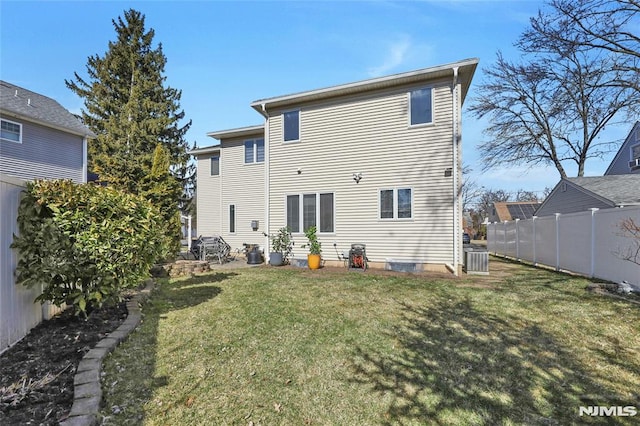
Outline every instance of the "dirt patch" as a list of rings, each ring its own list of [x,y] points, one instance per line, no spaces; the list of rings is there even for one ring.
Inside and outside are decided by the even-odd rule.
[[[87,319],[76,317],[68,310],[36,327],[18,343],[0,355],[0,424],[27,424],[56,425],[67,417],[73,403],[74,379],[77,366],[84,354],[94,347],[96,343],[119,326],[127,316],[126,301],[115,306],[101,308],[90,313]]]

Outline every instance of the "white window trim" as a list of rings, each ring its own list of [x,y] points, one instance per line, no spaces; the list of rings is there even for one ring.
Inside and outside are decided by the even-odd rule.
[[[17,141],[12,139],[2,138],[1,139],[1,140],[10,142],[22,144],[23,138],[23,127],[21,123],[16,122],[2,118],[1,117],[0,121],[5,122],[16,125],[19,127],[19,140]]]
[[[433,86],[425,86],[423,87],[415,88],[408,91],[407,95],[408,103],[407,123],[409,128],[417,128],[433,126],[435,123],[434,98],[434,93],[435,91]],[[424,90],[429,88],[431,96],[431,121],[426,123],[412,124],[411,92],[419,90]]]
[[[304,236],[304,222],[303,203],[304,195],[316,195],[316,223],[317,233],[320,235],[335,235],[336,223],[336,195],[335,191],[318,191],[316,192],[286,193],[284,197],[284,222],[287,227],[287,198],[290,196],[298,196],[299,226],[300,231],[296,232],[292,232],[292,235],[299,236]],[[332,214],[333,218],[333,231],[327,232],[320,232],[320,194],[332,194],[333,196]]]
[[[378,207],[377,205],[378,213],[378,221],[388,222],[389,221],[414,221],[415,203],[415,192],[413,187],[407,186],[399,186],[397,187],[384,187],[378,189]],[[411,216],[407,218],[398,218],[398,190],[404,190],[406,189],[411,190]],[[386,190],[393,191],[393,218],[381,218],[381,192]]]
[[[210,177],[219,177],[221,173],[221,155],[217,154],[219,155],[212,155],[209,157]],[[213,158],[217,158],[216,157],[218,158],[218,174],[213,174],[213,168],[211,167]]]
[[[291,110],[287,110],[282,112],[282,129],[283,143],[288,144],[299,143],[301,140],[301,134],[302,130],[301,121],[301,110],[299,109],[293,109]],[[285,140],[285,114],[291,112],[298,112],[298,139],[292,140]]]
[[[264,164],[264,157],[262,161],[257,161],[257,157],[258,153],[257,149],[258,141],[262,140],[263,144],[263,150],[264,148],[264,138],[256,138],[252,139],[248,139],[243,141],[243,164],[246,165]],[[253,152],[252,157],[252,162],[246,162],[246,143],[252,143]]]

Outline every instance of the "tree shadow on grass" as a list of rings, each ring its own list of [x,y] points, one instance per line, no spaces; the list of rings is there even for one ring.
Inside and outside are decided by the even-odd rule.
[[[169,377],[156,375],[156,351],[160,321],[166,318],[168,313],[197,306],[218,296],[223,291],[218,284],[232,278],[236,273],[219,273],[200,275],[183,280],[165,281],[158,282],[150,298],[142,307],[143,321],[135,332],[108,358],[106,371],[111,371],[110,375],[103,379],[102,386],[104,394],[102,402],[107,404],[100,413],[102,424],[143,424],[145,416],[145,406],[152,398],[155,391],[169,383]]]
[[[595,405],[636,405],[633,401],[623,400],[600,386],[590,377],[590,373],[572,359],[570,348],[565,348],[537,325],[515,318],[502,319],[476,310],[468,300],[443,300],[428,308],[401,303],[402,321],[388,336],[396,342],[392,350],[356,348],[352,366],[354,382],[368,386],[382,398],[390,402],[382,424],[480,424],[484,425],[507,424],[583,424],[587,423],[624,424],[631,420],[622,418],[580,417],[578,411],[580,406]]]

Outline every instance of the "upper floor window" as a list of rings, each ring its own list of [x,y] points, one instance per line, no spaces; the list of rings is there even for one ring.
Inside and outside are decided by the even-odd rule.
[[[397,189],[388,189],[380,190],[380,219],[408,219],[412,218],[412,188],[399,188]]]
[[[220,174],[220,156],[218,155],[214,155],[216,156],[212,156],[210,162],[211,162],[210,167],[210,175],[212,176],[216,176]]]
[[[631,160],[629,164],[631,170],[636,170],[640,168],[640,144],[638,144],[631,147]]]
[[[416,125],[432,123],[433,119],[432,114],[432,88],[425,88],[416,90],[410,92],[410,125]]]
[[[245,164],[255,163],[259,163],[264,162],[264,138],[244,141],[244,160]]]
[[[283,113],[284,131],[284,142],[299,141],[300,119],[300,113],[299,109],[294,111],[285,112]]]
[[[22,139],[21,124],[5,120],[1,120],[0,138],[14,142],[21,143]]]
[[[330,233],[334,232],[334,193],[309,193],[311,194],[291,195],[287,195],[286,206],[286,223],[292,233],[303,232],[315,225],[320,233]]]

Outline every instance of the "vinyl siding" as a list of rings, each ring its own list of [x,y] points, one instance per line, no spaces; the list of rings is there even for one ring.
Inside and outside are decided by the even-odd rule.
[[[197,201],[198,223],[198,234],[204,236],[214,236],[221,235],[221,195],[222,175],[212,176],[210,167],[212,154],[204,154],[198,156],[197,165],[198,176],[197,177]],[[224,163],[221,157],[220,164],[222,170]]]
[[[636,124],[628,136],[606,172],[605,175],[616,175],[634,173],[640,174],[640,167],[632,171],[628,163],[632,160],[632,147],[640,144],[640,123],[636,123]]]
[[[556,213],[560,213],[564,214],[569,213],[586,211],[592,208],[597,208],[601,209],[615,207],[596,198],[577,189],[569,184],[566,184],[566,191],[561,191],[562,181],[536,213],[537,216],[548,216]]]
[[[77,182],[84,182],[83,170],[83,138],[58,130],[21,120],[11,118],[10,121],[22,123],[22,144],[0,139],[0,172],[22,179],[72,179]]]
[[[375,262],[394,260],[438,264],[451,263],[453,255],[453,178],[444,176],[445,169],[452,167],[452,101],[450,80],[376,93],[327,103],[304,105],[300,108],[300,143],[283,143],[281,111],[270,111],[269,128],[270,217],[269,230],[273,232],[286,224],[286,195],[323,192],[334,192],[335,233],[319,235],[325,259],[337,259],[336,249],[341,252],[349,249],[352,243],[366,243],[368,259]],[[379,190],[393,188],[412,188],[413,210],[411,219],[379,220]],[[409,128],[409,89],[433,86],[433,124]],[[306,242],[304,234],[294,234],[296,257],[305,257],[307,252],[299,247]],[[356,184],[352,173],[362,173],[362,180]]]
[[[244,164],[244,141],[263,136],[261,135],[223,140],[222,158],[223,164],[221,169],[223,190],[222,191],[222,230],[221,234],[227,243],[231,246],[233,251],[243,249],[243,243],[264,245],[265,238],[262,232],[266,230],[264,226],[265,206],[265,162]],[[229,233],[229,205],[235,205],[235,233]],[[259,228],[255,231],[250,227],[253,220],[259,221]]]

